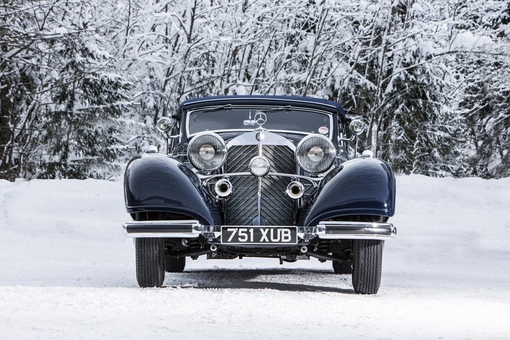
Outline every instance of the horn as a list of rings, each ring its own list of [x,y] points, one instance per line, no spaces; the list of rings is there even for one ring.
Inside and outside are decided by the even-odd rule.
[[[226,179],[219,179],[215,184],[215,191],[218,196],[222,198],[224,198],[228,196],[232,193],[232,185],[230,181]]]
[[[289,197],[293,199],[298,199],[302,197],[305,189],[303,184],[300,182],[296,181],[292,181],[287,187],[287,188],[286,192]]]

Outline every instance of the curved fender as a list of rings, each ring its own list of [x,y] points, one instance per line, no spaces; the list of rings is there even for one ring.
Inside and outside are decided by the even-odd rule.
[[[395,193],[396,189],[395,178],[389,165],[382,161],[372,158],[358,158],[346,162],[341,165],[338,172],[331,180],[327,182],[319,193],[317,198],[306,217],[304,225],[315,225],[320,222],[340,216],[351,215],[364,215],[393,216],[395,211]]]
[[[131,160],[126,169],[124,180],[124,189],[126,209],[130,213],[148,211],[170,212],[189,216],[203,224],[210,225],[221,225],[221,218],[219,212],[201,184],[197,176],[180,162],[161,154],[144,154]]]

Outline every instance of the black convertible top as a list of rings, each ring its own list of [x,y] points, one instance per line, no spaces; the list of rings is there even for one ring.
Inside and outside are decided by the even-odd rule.
[[[180,116],[183,111],[194,109],[205,106],[218,106],[231,104],[234,105],[256,105],[295,106],[310,108],[321,109],[338,115],[345,120],[345,111],[339,103],[325,99],[294,96],[282,96],[260,95],[237,95],[235,96],[223,96],[196,98],[185,101],[180,104],[178,115]]]

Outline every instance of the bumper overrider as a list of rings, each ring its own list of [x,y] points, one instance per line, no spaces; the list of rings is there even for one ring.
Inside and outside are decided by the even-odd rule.
[[[248,245],[252,244],[273,246],[278,245],[306,245],[314,238],[331,240],[342,239],[355,239],[384,240],[394,238],[398,229],[389,223],[342,221],[321,221],[315,226],[214,226],[202,225],[196,220],[158,220],[156,221],[134,221],[126,222],[123,226],[128,237],[137,238],[176,238],[193,239],[202,236],[206,238],[209,244],[227,244]],[[230,232],[230,241],[226,236],[225,232]],[[293,237],[286,237],[292,233]],[[233,237],[235,233],[240,234]],[[256,234],[261,236],[252,236]]]

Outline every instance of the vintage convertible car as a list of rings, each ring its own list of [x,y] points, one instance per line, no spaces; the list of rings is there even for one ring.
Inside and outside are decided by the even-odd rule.
[[[363,121],[347,118],[340,104],[327,100],[287,96],[225,96],[193,99],[183,102],[174,116],[161,118],[156,126],[167,137],[166,154],[158,153],[155,147],[130,161],[125,172],[125,204],[133,220],[123,224],[127,235],[135,239],[137,282],[142,287],[161,287],[167,272],[180,272],[184,270],[186,258],[231,259],[247,257],[268,257],[290,262],[316,257],[321,262],[332,261],[334,271],[339,274],[351,274],[354,291],[361,294],[376,294],[380,286],[384,240],[396,235],[396,229],[388,220],[395,211],[395,178],[389,165],[373,157],[369,150],[357,157],[357,136],[365,130]],[[355,142],[354,157],[349,160],[348,142]]]

